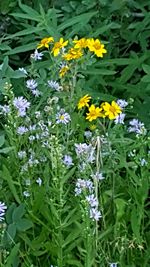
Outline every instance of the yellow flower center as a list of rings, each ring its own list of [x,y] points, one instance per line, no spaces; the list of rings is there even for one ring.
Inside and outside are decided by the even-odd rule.
[[[110,112],[115,113],[116,111],[115,107],[111,106],[110,105],[109,110]]]
[[[61,115],[60,118],[60,120],[64,120],[64,115]]]

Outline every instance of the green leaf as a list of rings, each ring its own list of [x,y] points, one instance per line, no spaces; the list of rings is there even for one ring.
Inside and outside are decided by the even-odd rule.
[[[15,148],[13,147],[8,147],[0,149],[0,154],[7,154]]]
[[[9,188],[13,196],[18,203],[19,203],[21,202],[17,192],[17,190],[14,184],[14,182],[11,175],[10,175],[9,171],[5,165],[4,164],[3,169],[4,170],[0,171],[0,175],[3,179],[7,181]]]
[[[5,141],[5,137],[6,136],[2,135],[0,137],[0,147],[2,147],[4,145]]]
[[[7,55],[11,55],[24,52],[29,51],[34,49],[34,51],[37,45],[37,42],[33,42],[35,43],[32,43],[24,45],[17,47],[6,53],[4,54]]]
[[[32,16],[33,17],[39,17],[40,15],[37,11],[33,9],[29,6],[21,3],[21,0],[18,0],[19,6],[24,12]]]
[[[142,77],[141,81],[144,82],[149,83],[150,81],[150,74],[148,75],[144,75],[146,76]]]
[[[13,222],[12,224],[9,224],[7,230],[7,237],[10,243],[11,242],[12,243],[13,242],[16,235],[16,226]]]
[[[16,224],[17,230],[20,231],[25,231],[34,226],[33,225],[33,224],[30,220],[26,219],[22,219],[18,220],[18,222]]]
[[[1,78],[5,76],[5,73],[8,67],[8,57],[6,56],[3,61],[3,62],[0,66],[0,76]]]
[[[95,68],[94,70],[94,68],[90,70],[81,71],[83,70],[80,71],[84,74],[88,74],[97,75],[113,75],[117,72],[115,71],[105,69],[101,69]]]
[[[82,21],[87,22],[95,15],[97,14],[97,10],[96,12],[93,12],[85,13],[81,15],[79,15],[73,18],[67,20],[61,24],[59,25],[57,30],[60,32],[69,27],[75,25],[73,24],[82,23]]]
[[[115,205],[116,205],[117,215],[116,217],[118,217],[115,219],[120,220],[121,218],[125,213],[125,208],[127,203],[122,199],[118,198],[117,197],[114,201]]]
[[[19,206],[20,207],[15,208],[15,210],[13,212],[12,216],[13,222],[16,222],[21,219],[21,218],[25,213],[25,206],[22,202]]]
[[[142,67],[145,73],[150,75],[150,65],[142,64]]]
[[[12,267],[13,262],[14,262],[17,257],[18,251],[19,253],[20,243],[16,244],[14,244],[16,245],[12,248],[10,253],[8,257],[6,262],[5,267]]]
[[[6,220],[7,224],[11,224],[13,222],[12,217],[13,212],[16,207],[16,204],[14,203],[12,203],[9,207],[7,211],[6,212]]]
[[[24,36],[38,32],[42,31],[44,28],[45,27],[34,27],[28,26],[28,29],[23,30],[18,32],[14,34],[11,34],[4,38],[5,40],[10,39],[12,39],[16,37]],[[0,48],[1,50],[1,46],[0,44]],[[8,49],[6,50],[10,50],[12,49]]]
[[[140,239],[140,226],[138,212],[135,206],[132,208],[131,215],[131,224],[132,230],[135,236],[139,241]]]

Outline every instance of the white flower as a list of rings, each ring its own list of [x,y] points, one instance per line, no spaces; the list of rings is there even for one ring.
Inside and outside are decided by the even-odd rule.
[[[0,222],[4,220],[5,212],[7,211],[5,211],[7,208],[8,207],[4,204],[6,203],[0,202]]]
[[[26,151],[19,151],[18,154],[18,158],[20,159],[24,159],[26,156]]]
[[[27,191],[24,191],[23,194],[25,197],[29,197],[30,195],[31,194]]]
[[[23,74],[28,75],[28,74],[25,68],[19,68],[18,70],[23,73]]]
[[[37,48],[34,52],[34,54],[31,54],[31,58],[35,60],[35,61],[40,60],[42,59],[43,55],[43,53],[39,52],[38,52]]]
[[[140,158],[140,163],[142,167],[147,165],[148,163],[143,157],[141,160]]]
[[[37,180],[36,178],[36,182],[40,187],[42,184],[42,180],[39,176]]]

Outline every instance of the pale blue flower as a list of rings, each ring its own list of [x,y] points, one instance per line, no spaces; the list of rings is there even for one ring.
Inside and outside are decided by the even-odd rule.
[[[15,97],[13,101],[14,108],[15,107],[18,111],[18,115],[22,117],[24,117],[26,115],[26,111],[30,106],[30,102],[29,102],[21,96],[22,97]]]
[[[118,98],[117,103],[121,108],[125,108],[128,104],[128,102],[122,99],[119,99]]]
[[[90,211],[90,218],[96,221],[98,221],[102,216],[101,212],[96,209],[98,208],[91,208]]]
[[[26,81],[26,87],[32,90],[36,89],[38,85],[36,81],[32,79],[30,79]]]
[[[123,113],[122,113],[118,115],[115,120],[114,119],[115,124],[124,124],[124,119],[126,115]]]
[[[4,219],[5,213],[7,211],[4,211],[8,208],[7,207],[4,202],[0,202],[0,221],[1,223]]]
[[[24,159],[25,158],[27,154],[26,155],[26,151],[19,151],[18,154],[18,158],[20,159]]]
[[[46,83],[48,83],[48,86],[57,91],[60,91],[62,88],[59,84],[58,82],[51,80],[50,80]]]
[[[63,161],[64,164],[68,167],[72,166],[73,164],[74,166],[72,158],[70,155],[65,155]]]
[[[60,123],[65,124],[66,124],[70,122],[71,120],[70,116],[67,112],[66,113],[64,109],[61,109],[56,115],[56,123],[58,124],[62,124]]]
[[[36,61],[41,60],[43,56],[43,53],[39,52],[38,52],[37,48],[32,55],[31,53],[31,58],[35,60]]]
[[[27,131],[28,133],[28,128],[24,126],[21,126],[17,128],[17,134],[22,135],[26,133]]]
[[[36,178],[36,182],[40,187],[42,184],[42,180],[39,176],[37,180]]]

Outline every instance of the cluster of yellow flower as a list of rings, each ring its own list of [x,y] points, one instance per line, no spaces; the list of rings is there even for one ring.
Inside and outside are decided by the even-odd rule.
[[[62,59],[68,61],[81,58],[83,55],[83,49],[88,48],[90,52],[92,52],[98,57],[103,57],[103,54],[107,53],[107,51],[104,47],[104,44],[101,43],[99,39],[94,40],[93,38],[82,38],[78,40],[73,40],[73,42],[74,46],[70,48],[69,49],[65,54],[65,51],[62,55]],[[69,41],[64,41],[63,37],[58,40],[60,41],[55,42],[53,37],[47,37],[43,39],[42,39],[38,45],[37,44],[37,49],[43,48],[44,47],[49,49],[49,47],[52,43],[53,45],[51,52],[54,56],[55,57],[59,55],[62,48],[66,47],[68,45]],[[60,76],[61,77],[63,77],[65,74],[69,69],[70,68],[65,66],[61,69]]]
[[[89,95],[85,95],[79,100],[78,105],[78,109],[83,109],[81,108],[87,107],[88,108],[88,112],[86,114],[86,119],[90,121],[90,122],[94,120],[95,120],[100,117],[103,118],[107,117],[111,120],[115,119],[122,111],[121,107],[114,101],[113,100],[111,104],[107,103],[109,102],[104,102],[99,106],[101,107],[97,107],[93,104],[89,105],[91,98]]]

